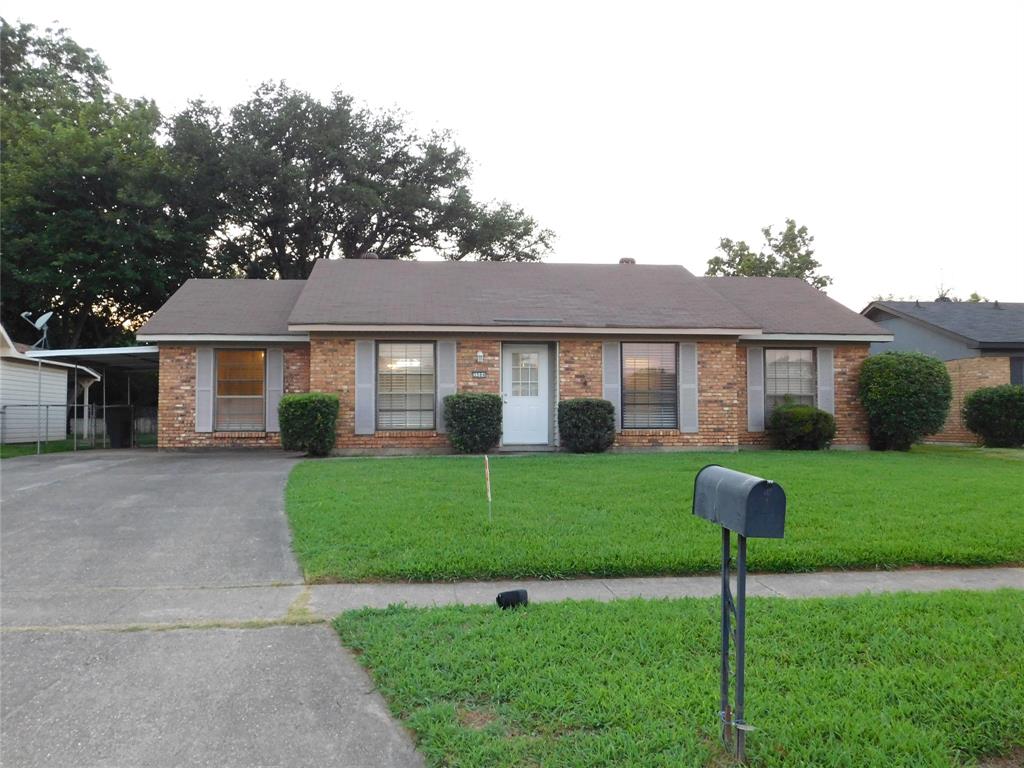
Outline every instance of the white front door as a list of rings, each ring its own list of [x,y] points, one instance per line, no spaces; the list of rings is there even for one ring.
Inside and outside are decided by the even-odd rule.
[[[547,444],[549,440],[549,413],[548,347],[543,345],[504,344],[502,368],[503,426],[502,442],[506,445],[526,445]]]

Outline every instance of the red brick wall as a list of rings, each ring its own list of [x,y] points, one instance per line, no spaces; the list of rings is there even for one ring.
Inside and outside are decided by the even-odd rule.
[[[279,433],[261,432],[195,432],[196,346],[161,346],[159,350],[159,382],[157,444],[162,449],[225,447],[280,447]],[[286,393],[309,392],[309,347],[303,343],[284,347],[284,388]]]
[[[626,430],[617,435],[615,446],[625,448],[690,447],[725,448],[736,448],[738,439],[738,401],[739,387],[737,383],[738,371],[735,340],[721,341],[702,341],[697,343],[698,383],[698,433],[683,433],[677,430]]]
[[[494,339],[469,338],[456,340],[456,365],[457,387],[459,392],[470,392],[500,394],[501,364],[501,341]],[[488,375],[484,378],[474,378],[471,374],[475,371],[484,371]],[[483,363],[476,362],[477,351],[484,353],[485,359]]]
[[[336,449],[340,452],[371,452],[375,450],[446,450],[448,446],[447,436],[431,430],[419,430],[378,432],[373,435],[355,435],[355,340],[331,334],[312,334],[310,342],[310,391],[336,393],[339,398],[339,413],[336,429]]]
[[[698,341],[699,433],[690,434],[672,430],[630,430],[617,435],[617,448],[697,447],[722,448],[768,444],[764,433],[746,433],[746,349],[732,340]],[[449,447],[446,435],[431,431],[393,431],[367,435],[354,435],[355,340],[338,335],[314,333],[309,344],[285,347],[285,392],[321,391],[338,394],[339,407],[336,448],[341,452],[404,450],[446,451]],[[278,446],[277,433],[196,433],[194,429],[195,385],[195,347],[166,345],[160,349],[160,386],[158,444],[165,448],[227,446]],[[559,398],[602,397],[602,338],[562,338],[558,340],[560,363],[558,374]],[[836,369],[837,446],[866,444],[866,421],[856,396],[856,380],[860,364],[867,355],[867,345],[836,345]],[[459,391],[500,392],[501,366],[501,340],[494,338],[470,337],[457,339],[457,379]],[[487,371],[485,379],[472,378],[474,369]],[[484,363],[476,362],[476,352],[484,352]],[[1009,378],[1008,362],[1004,358],[1005,380]]]
[[[301,393],[310,391],[310,349],[308,343],[284,348],[284,393]]]
[[[860,402],[858,394],[858,382],[861,366],[869,354],[869,344],[858,345],[836,345],[834,359],[835,381],[835,417],[837,430],[833,445],[862,447],[867,445],[869,436],[867,415]]]
[[[603,394],[602,362],[603,358],[602,339],[585,339],[565,338],[558,341],[559,363],[558,380],[559,400],[584,397],[601,398]]]
[[[834,356],[835,415],[837,431],[833,446],[866,446],[868,441],[867,417],[857,395],[857,382],[861,365],[868,355],[869,344],[833,344]],[[747,346],[740,346],[736,349],[739,406],[738,411],[739,445],[751,447],[769,447],[770,443],[766,432],[746,432],[747,416],[747,405],[746,364]]]
[[[1010,384],[1010,357],[973,357],[949,361],[945,363],[950,375],[952,387],[952,397],[949,414],[945,424],[940,432],[927,438],[925,442],[975,444],[979,442],[977,435],[969,431],[964,424],[961,411],[965,397],[976,389],[1006,384]]]

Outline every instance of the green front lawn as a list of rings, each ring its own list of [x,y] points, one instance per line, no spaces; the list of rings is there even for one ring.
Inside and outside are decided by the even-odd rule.
[[[0,445],[0,459],[32,455],[36,455],[37,449],[37,443],[13,443]],[[41,445],[41,453],[54,453],[70,451],[74,450],[74,442],[70,439],[47,441]],[[89,450],[90,445],[79,440],[77,450]]]
[[[356,650],[395,712],[413,731],[431,766],[725,766],[717,738],[719,601],[685,600],[542,604],[504,612],[494,607],[366,610],[342,615],[334,622],[344,644]],[[748,602],[747,721],[758,729],[748,737],[748,756],[752,766],[928,767],[973,764],[973,758],[1007,753],[1024,742],[1024,592],[907,594],[814,600],[753,599]]]
[[[998,453],[975,449],[928,449],[909,453],[825,452],[684,453],[502,457],[492,459],[493,523],[488,518],[481,457],[431,457],[392,459],[337,459],[302,462],[293,470],[286,489],[287,512],[293,531],[293,546],[309,581],[490,579],[495,578],[653,575],[713,572],[718,568],[719,534],[716,527],[691,515],[693,475],[706,463],[716,463],[780,481],[789,497],[785,540],[755,540],[750,547],[750,568],[765,571],[801,571],[828,568],[888,568],[913,565],[980,565],[1024,562],[1024,473],[1018,451]]]

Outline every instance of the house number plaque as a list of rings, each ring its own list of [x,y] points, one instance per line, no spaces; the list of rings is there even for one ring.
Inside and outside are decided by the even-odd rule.
[[[472,372],[472,377],[476,379],[482,379],[487,377],[487,371],[483,370],[476,370]]]

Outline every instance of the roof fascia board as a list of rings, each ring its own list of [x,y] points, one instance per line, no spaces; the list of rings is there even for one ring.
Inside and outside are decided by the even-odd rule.
[[[891,342],[895,337],[891,334],[809,334],[787,333],[766,333],[758,335],[741,336],[739,341],[802,341],[813,342],[817,341],[840,342]]]
[[[66,356],[103,354],[108,355],[153,354],[158,353],[158,348],[152,345],[147,346],[133,346],[129,347],[65,349],[53,350],[30,350],[27,354],[34,358],[57,358]]]
[[[289,326],[291,330],[309,332],[357,332],[440,333],[502,333],[555,335],[563,334],[614,335],[657,335],[686,336],[696,335],[709,336],[736,336],[761,334],[758,328],[650,328],[605,326],[601,327],[504,325],[499,326],[457,325],[446,326],[438,325],[391,324],[359,325],[321,324],[294,324]]]
[[[153,342],[184,342],[188,343],[201,342],[241,342],[300,343],[309,341],[308,334],[257,335],[225,334],[137,334],[136,339]]]

